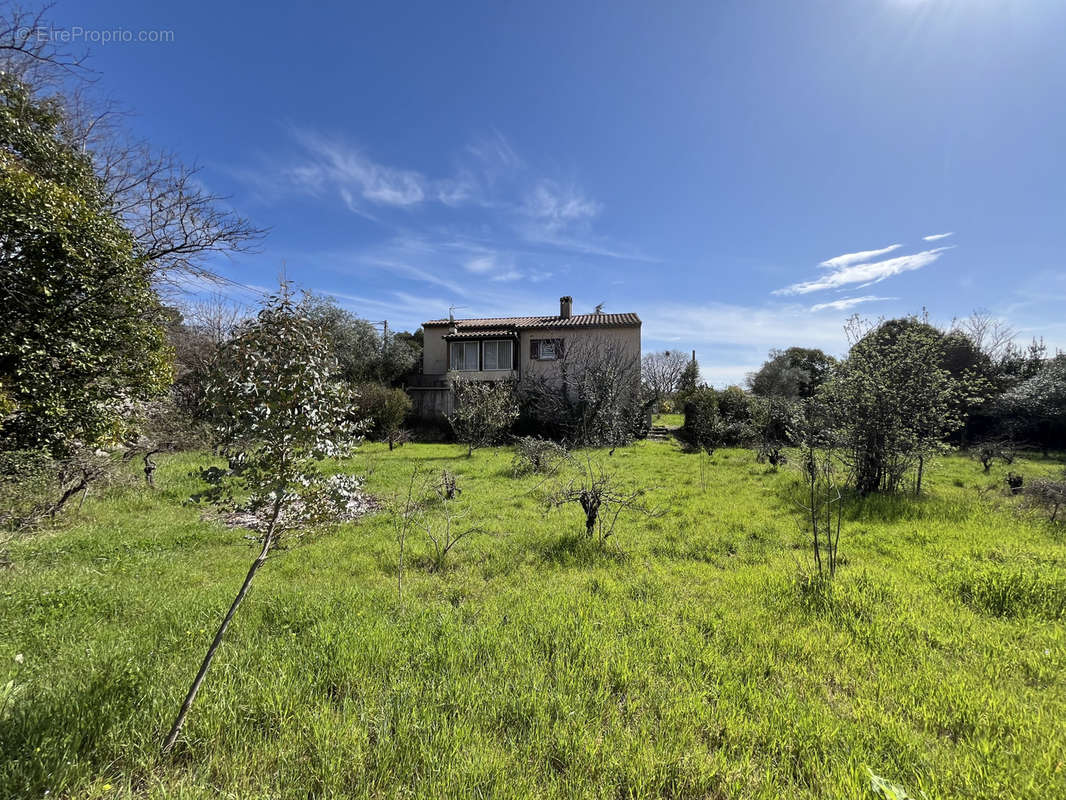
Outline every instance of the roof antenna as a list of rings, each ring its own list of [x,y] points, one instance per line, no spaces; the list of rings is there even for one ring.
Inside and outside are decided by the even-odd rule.
[[[456,326],[456,321],[454,315],[454,311],[457,309],[465,308],[461,306],[457,306],[453,304],[454,305],[449,306],[449,320],[450,332],[455,333],[457,329]]]
[[[603,310],[605,303],[601,302],[595,306],[594,314],[604,314]]]

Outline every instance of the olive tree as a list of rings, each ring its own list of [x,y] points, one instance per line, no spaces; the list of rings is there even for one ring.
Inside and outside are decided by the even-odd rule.
[[[467,445],[469,457],[474,449],[491,445],[501,440],[518,418],[519,408],[513,383],[509,381],[474,381],[456,377],[452,382],[456,409],[447,418],[459,442]]]
[[[329,516],[330,509],[319,465],[323,458],[346,455],[356,444],[361,425],[350,418],[349,411],[355,398],[345,383],[337,379],[338,366],[320,332],[307,315],[307,304],[296,302],[285,284],[280,293],[268,299],[256,317],[239,327],[234,337],[225,344],[207,387],[207,398],[214,410],[213,423],[220,454],[228,458],[231,469],[207,471],[218,478],[213,497],[222,500],[232,492],[247,498],[247,505],[261,520],[257,530],[259,549],[235,598],[220,625],[164,743],[164,752],[172,748],[228,627],[259,569],[286,535]]]
[[[829,378],[836,363],[835,359],[816,348],[791,347],[785,350],[771,349],[768,360],[758,370],[748,376],[747,383],[754,395],[765,397],[783,397],[789,399],[811,398]]]

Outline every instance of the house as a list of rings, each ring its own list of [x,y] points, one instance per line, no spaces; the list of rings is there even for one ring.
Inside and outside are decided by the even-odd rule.
[[[636,313],[605,313],[573,314],[573,297],[560,297],[559,315],[469,319],[436,319],[423,323],[424,338],[422,372],[414,386],[409,387],[417,415],[427,418],[452,411],[450,382],[456,377],[478,380],[520,380],[528,375],[549,377],[557,372],[568,352],[575,353],[589,347],[606,345],[639,366],[641,354],[641,322]]]

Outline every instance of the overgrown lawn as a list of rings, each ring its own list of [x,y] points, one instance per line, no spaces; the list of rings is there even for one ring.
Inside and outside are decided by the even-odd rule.
[[[273,557],[241,609],[186,725],[185,739],[167,760],[157,754],[160,744],[218,622],[255,554],[245,534],[204,519],[202,509],[183,503],[199,486],[188,473],[207,458],[189,455],[160,459],[156,490],[117,488],[89,500],[71,523],[10,545],[10,566],[0,568],[0,797],[331,797],[865,797],[869,792],[868,770],[931,798],[1066,797],[1066,558],[1063,529],[1020,514],[997,469],[985,476],[976,462],[952,456],[933,468],[924,497],[871,497],[850,505],[840,549],[844,564],[831,590],[805,590],[797,577],[811,562],[799,516],[788,502],[792,471],[771,472],[743,450],[688,456],[671,443],[648,442],[597,455],[630,486],[646,486],[659,515],[623,517],[606,548],[584,540],[580,508],[546,511],[540,476],[512,478],[509,449],[478,451],[469,460],[459,445],[368,446],[338,469],[366,474],[369,491],[382,498],[403,491],[413,467],[457,472],[463,492],[455,505],[486,530],[460,543],[443,572],[429,572],[429,543],[415,531],[409,539],[402,598],[397,595],[398,547],[389,515],[377,513]],[[1054,472],[1061,463],[1032,457],[1010,467],[1028,476]]]

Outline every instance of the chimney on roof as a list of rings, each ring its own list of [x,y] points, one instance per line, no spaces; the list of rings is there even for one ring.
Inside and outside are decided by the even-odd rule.
[[[560,317],[565,319],[572,317],[572,312],[573,300],[571,296],[564,296],[560,298]]]

